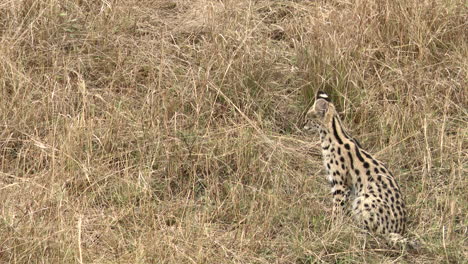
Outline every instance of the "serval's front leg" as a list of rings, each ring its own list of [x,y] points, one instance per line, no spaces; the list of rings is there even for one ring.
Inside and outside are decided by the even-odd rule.
[[[339,174],[335,172],[328,178],[331,179],[331,191],[333,198],[333,205],[332,214],[334,223],[338,222],[338,223],[342,221],[343,216],[347,213],[346,207],[351,192],[350,188],[345,184],[345,182]]]

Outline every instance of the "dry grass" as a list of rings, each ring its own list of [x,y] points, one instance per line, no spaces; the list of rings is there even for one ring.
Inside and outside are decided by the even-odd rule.
[[[461,263],[468,258],[467,138],[468,6],[464,0],[253,1],[167,0],[90,1],[13,0],[0,2],[0,194],[1,202],[0,237],[0,263],[396,263]],[[409,233],[424,242],[425,249],[419,252],[392,250],[376,245],[363,249],[367,239],[347,223],[337,229],[329,226],[330,195],[323,174],[316,136],[303,134],[299,126],[302,114],[316,89],[324,89],[333,95],[347,125],[358,139],[392,169],[406,195],[410,216]]]

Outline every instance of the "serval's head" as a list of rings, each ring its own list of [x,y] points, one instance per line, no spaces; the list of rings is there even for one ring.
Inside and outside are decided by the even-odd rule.
[[[314,104],[307,113],[305,117],[305,123],[304,130],[311,130],[319,126],[327,128],[330,123],[332,119],[335,114],[335,109],[334,105],[330,101],[329,95],[322,91],[318,91],[316,95]]]

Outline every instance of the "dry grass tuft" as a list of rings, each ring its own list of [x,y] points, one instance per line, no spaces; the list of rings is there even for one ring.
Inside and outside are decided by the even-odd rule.
[[[396,263],[461,263],[468,258],[467,140],[468,8],[463,0],[403,1],[274,1],[142,0],[112,1],[26,0],[0,3],[0,197],[2,201],[0,221],[0,263]],[[316,136],[300,132],[301,117],[316,89],[324,89],[332,94],[348,126],[364,145],[392,168],[406,196],[410,214],[409,234],[422,240],[425,248],[421,253],[388,249],[375,243],[345,222],[341,228],[329,228],[330,195],[322,171]]]

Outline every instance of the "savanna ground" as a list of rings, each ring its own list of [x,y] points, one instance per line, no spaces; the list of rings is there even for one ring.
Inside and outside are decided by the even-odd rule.
[[[421,263],[462,263],[468,259],[467,137],[468,7],[464,0],[238,1],[180,0],[174,1],[9,0],[0,2],[0,199],[0,263]],[[395,175],[406,197],[409,213],[408,237],[419,239],[425,247],[421,250],[390,249],[371,237],[366,237],[348,222],[337,226],[330,225],[331,196],[324,175],[316,135],[304,133],[301,128],[303,114],[318,88],[331,93],[346,125],[368,150],[388,165]]]

